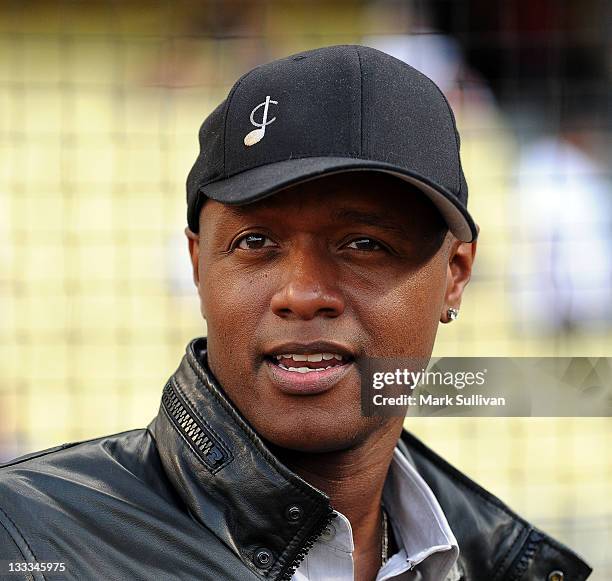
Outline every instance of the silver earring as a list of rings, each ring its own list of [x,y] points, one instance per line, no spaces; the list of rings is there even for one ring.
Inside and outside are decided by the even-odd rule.
[[[453,321],[457,319],[459,313],[458,309],[451,307],[447,309],[447,316],[449,320],[449,322]]]

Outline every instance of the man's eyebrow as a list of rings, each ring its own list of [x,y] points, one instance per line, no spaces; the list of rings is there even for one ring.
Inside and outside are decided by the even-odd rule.
[[[352,208],[340,208],[332,212],[332,217],[334,221],[343,222],[354,222],[365,225],[377,227],[402,236],[407,236],[409,232],[408,228],[398,223],[396,220],[390,219],[388,215],[379,213],[359,210]]]

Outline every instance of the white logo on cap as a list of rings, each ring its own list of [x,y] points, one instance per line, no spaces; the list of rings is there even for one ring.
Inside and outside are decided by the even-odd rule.
[[[251,123],[258,129],[253,130],[246,135],[244,139],[244,144],[248,147],[253,145],[262,140],[265,134],[265,130],[266,126],[272,123],[276,120],[276,116],[269,120],[267,120],[269,104],[271,103],[276,105],[278,102],[270,99],[270,96],[266,96],[266,100],[258,105],[251,111],[250,118]],[[255,113],[262,107],[264,107],[262,122],[260,123],[256,122],[254,118]]]

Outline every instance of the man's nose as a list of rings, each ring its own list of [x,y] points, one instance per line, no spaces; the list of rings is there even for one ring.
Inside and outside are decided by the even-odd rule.
[[[285,319],[293,319],[310,320],[318,316],[334,318],[342,314],[345,308],[345,301],[338,288],[337,281],[337,271],[331,263],[311,248],[291,253],[285,264],[286,271],[282,279],[282,286],[276,291],[271,300],[271,309],[278,316]]]

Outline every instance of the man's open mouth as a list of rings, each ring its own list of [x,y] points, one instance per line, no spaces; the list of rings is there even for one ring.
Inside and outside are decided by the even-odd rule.
[[[321,393],[330,389],[353,371],[355,358],[354,352],[349,346],[339,343],[319,340],[311,342],[286,342],[269,345],[264,351],[265,368],[273,384],[284,393],[305,395]]]
[[[286,353],[273,355],[268,358],[272,363],[287,371],[306,374],[308,373],[319,372],[336,367],[345,365],[350,359],[338,353],[324,352],[318,353]]]

